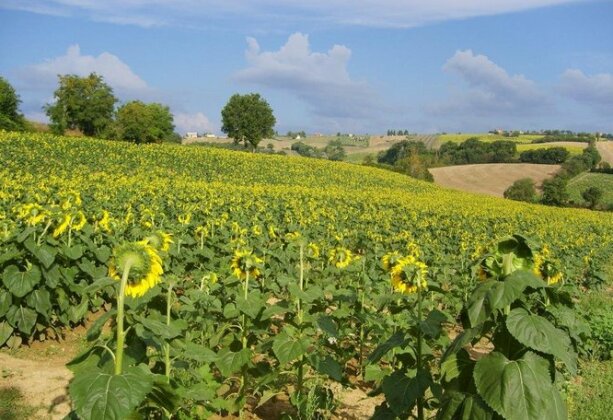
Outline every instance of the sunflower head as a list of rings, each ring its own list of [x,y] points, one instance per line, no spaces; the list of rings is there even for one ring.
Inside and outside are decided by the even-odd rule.
[[[424,262],[418,261],[413,255],[399,258],[391,271],[391,280],[393,289],[398,292],[404,294],[410,294],[415,293],[419,290],[425,290],[427,287],[427,282],[426,278],[427,272],[427,266]]]
[[[44,221],[48,217],[48,212],[40,205],[36,203],[29,203],[21,206],[18,211],[19,217],[24,220],[27,224],[31,226],[35,226]]]
[[[163,272],[161,259],[154,248],[145,241],[141,241],[133,243],[127,243],[115,248],[113,252],[113,257],[109,266],[109,276],[117,280],[121,280],[125,270],[129,269],[125,295],[135,297],[143,296],[148,290],[160,282]]]
[[[57,226],[54,230],[53,233],[53,237],[56,238],[63,234],[68,228],[71,222],[72,218],[69,214],[64,214],[61,218],[58,225]]]
[[[82,230],[85,225],[87,221],[87,219],[85,215],[82,211],[79,210],[72,218],[71,225],[72,230],[77,231],[78,231]]]
[[[152,247],[159,251],[167,252],[170,248],[171,244],[175,242],[172,241],[172,235],[164,232],[160,230],[156,231],[145,239]]]
[[[351,251],[345,248],[340,247],[336,247],[331,250],[329,254],[329,262],[339,269],[345,268],[355,259]]]
[[[392,268],[397,264],[399,260],[403,256],[397,251],[393,251],[388,253],[383,256],[381,261],[383,266],[386,271],[391,271]]]
[[[234,275],[240,279],[245,279],[248,273],[250,278],[256,278],[261,276],[261,270],[263,266],[263,260],[255,255],[252,251],[246,250],[236,250],[231,261],[231,267]]]
[[[306,250],[306,254],[307,258],[314,259],[320,258],[319,257],[321,252],[319,246],[315,243],[312,242],[307,245]]]

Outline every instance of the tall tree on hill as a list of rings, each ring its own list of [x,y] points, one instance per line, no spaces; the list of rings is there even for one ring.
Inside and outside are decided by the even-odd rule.
[[[167,106],[157,103],[146,104],[140,101],[131,101],[120,107],[117,112],[116,120],[113,126],[113,132],[112,136],[118,139],[129,141],[137,144],[158,142],[172,140],[174,133],[173,116]]]
[[[222,126],[221,130],[234,140],[237,144],[243,142],[245,147],[250,146],[254,152],[262,138],[271,137],[274,133],[273,128],[276,122],[272,109],[266,101],[257,93],[242,95],[234,94],[222,110]]]
[[[51,130],[58,134],[63,134],[66,129],[78,129],[86,136],[101,136],[112,122],[115,104],[117,100],[110,86],[106,84],[101,76],[93,73],[86,77],[80,77],[76,75],[60,75],[58,87],[54,93],[55,103],[47,104],[44,108],[51,121]]]
[[[23,116],[19,111],[20,98],[7,80],[0,76],[0,129],[11,131],[22,131],[25,127],[25,120]]]

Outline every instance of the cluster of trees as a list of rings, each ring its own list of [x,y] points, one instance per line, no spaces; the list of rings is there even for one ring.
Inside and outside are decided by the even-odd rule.
[[[293,144],[292,143],[291,150],[296,152],[300,155],[305,157],[320,158],[336,161],[342,161],[346,157],[346,153],[340,140],[331,140],[325,148],[321,149],[307,144],[300,141]]]
[[[288,137],[292,139],[297,139],[298,137],[303,138],[307,137],[305,131],[295,131],[297,132],[292,131],[288,131],[286,135]]]
[[[387,136],[403,136],[401,135],[407,136],[410,134],[408,130],[393,130],[389,129],[386,133]]]
[[[535,202],[539,202],[543,204],[555,206],[566,206],[570,204],[567,188],[568,181],[572,178],[584,172],[597,169],[600,162],[601,158],[593,142],[584,150],[581,155],[572,157],[562,164],[561,170],[553,177],[544,181],[542,185],[542,194],[539,199],[534,183],[531,179],[522,179],[517,181],[503,193],[506,198],[520,201]],[[595,208],[602,197],[602,191],[596,187],[590,187],[581,194],[591,208]]]
[[[569,151],[562,147],[554,147],[552,148],[547,148],[528,150],[525,151],[520,154],[520,161],[526,163],[555,164],[559,164],[565,162],[570,155]]]
[[[483,163],[504,163],[513,161],[517,152],[516,142],[502,140],[491,142],[483,142],[474,136],[461,143],[448,142],[443,144],[439,151],[440,158],[445,164],[452,165],[472,164]]]
[[[181,139],[174,131],[173,116],[167,106],[157,103],[147,104],[136,100],[128,102],[115,109],[118,100],[115,96],[111,87],[105,83],[102,76],[92,73],[85,77],[80,77],[76,75],[60,75],[58,86],[54,93],[54,102],[45,106],[45,111],[51,122],[50,127],[55,134],[64,134],[67,129],[78,130],[85,135],[89,136],[130,141],[139,144],[166,141],[176,141]]]
[[[20,98],[14,89],[7,80],[0,76],[0,129],[11,131],[24,131],[27,127],[27,123],[24,117],[19,110],[19,106],[21,102]]]

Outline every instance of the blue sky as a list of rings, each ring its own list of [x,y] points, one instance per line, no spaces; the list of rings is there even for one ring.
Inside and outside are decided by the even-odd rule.
[[[307,2],[292,0],[105,0],[0,0],[0,74],[11,82],[22,98],[22,110],[29,118],[44,120],[43,104],[52,101],[58,74],[101,74],[123,103],[132,99],[161,102],[171,107],[178,131],[220,132],[220,111],[233,93],[259,92],[269,101],[276,115],[278,131],[381,133],[390,128],[426,133],[486,131],[493,128],[514,129],[564,129],[613,132],[613,2],[581,0],[429,0],[315,0]]]

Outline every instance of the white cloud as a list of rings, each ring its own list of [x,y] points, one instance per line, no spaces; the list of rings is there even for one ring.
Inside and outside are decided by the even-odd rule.
[[[588,104],[597,108],[602,108],[603,111],[609,111],[613,110],[613,74],[609,73],[602,73],[589,76],[577,69],[568,69],[562,74],[558,88],[559,92],[580,103]]]
[[[377,102],[377,96],[366,82],[353,80],[348,73],[347,67],[352,51],[343,45],[335,45],[325,53],[311,51],[307,34],[296,33],[291,35],[285,45],[277,51],[266,52],[260,50],[260,46],[254,38],[247,38],[248,46],[246,56],[248,67],[236,73],[233,78],[240,82],[281,90],[290,93],[306,103],[317,117],[326,118],[355,119],[373,117],[373,102]]]
[[[548,96],[532,81],[521,75],[509,75],[507,71],[492,61],[487,56],[474,54],[470,49],[465,51],[457,51],[454,56],[449,59],[443,67],[444,71],[457,75],[468,87],[457,89],[455,93],[444,102],[432,105],[428,108],[432,113],[442,115],[449,114],[491,117],[500,115],[519,116],[531,115],[536,111],[548,110],[551,106]]]
[[[216,132],[216,128],[212,122],[208,118],[208,117],[201,112],[191,114],[189,113],[174,113],[174,122],[177,132],[183,134],[187,132],[210,133]]]
[[[121,95],[143,95],[151,91],[146,82],[133,72],[129,66],[116,56],[108,52],[103,52],[97,56],[87,55],[82,55],[79,45],[71,45],[65,55],[49,59],[41,63],[29,66],[19,71],[19,77],[31,87],[43,88],[57,85],[57,75],[74,74],[84,76],[94,72],[102,76],[107,84],[108,84]]]
[[[202,24],[203,20],[239,18],[243,21],[269,21],[274,17],[277,24],[304,22],[391,27],[410,27],[443,21],[514,12],[587,0],[429,0],[309,0],[236,0],[232,1],[212,0],[205,1],[193,0],[107,0],[103,1],[85,0],[4,0],[0,7],[49,14],[58,14],[87,17],[94,20],[125,24],[132,24],[140,26]]]

